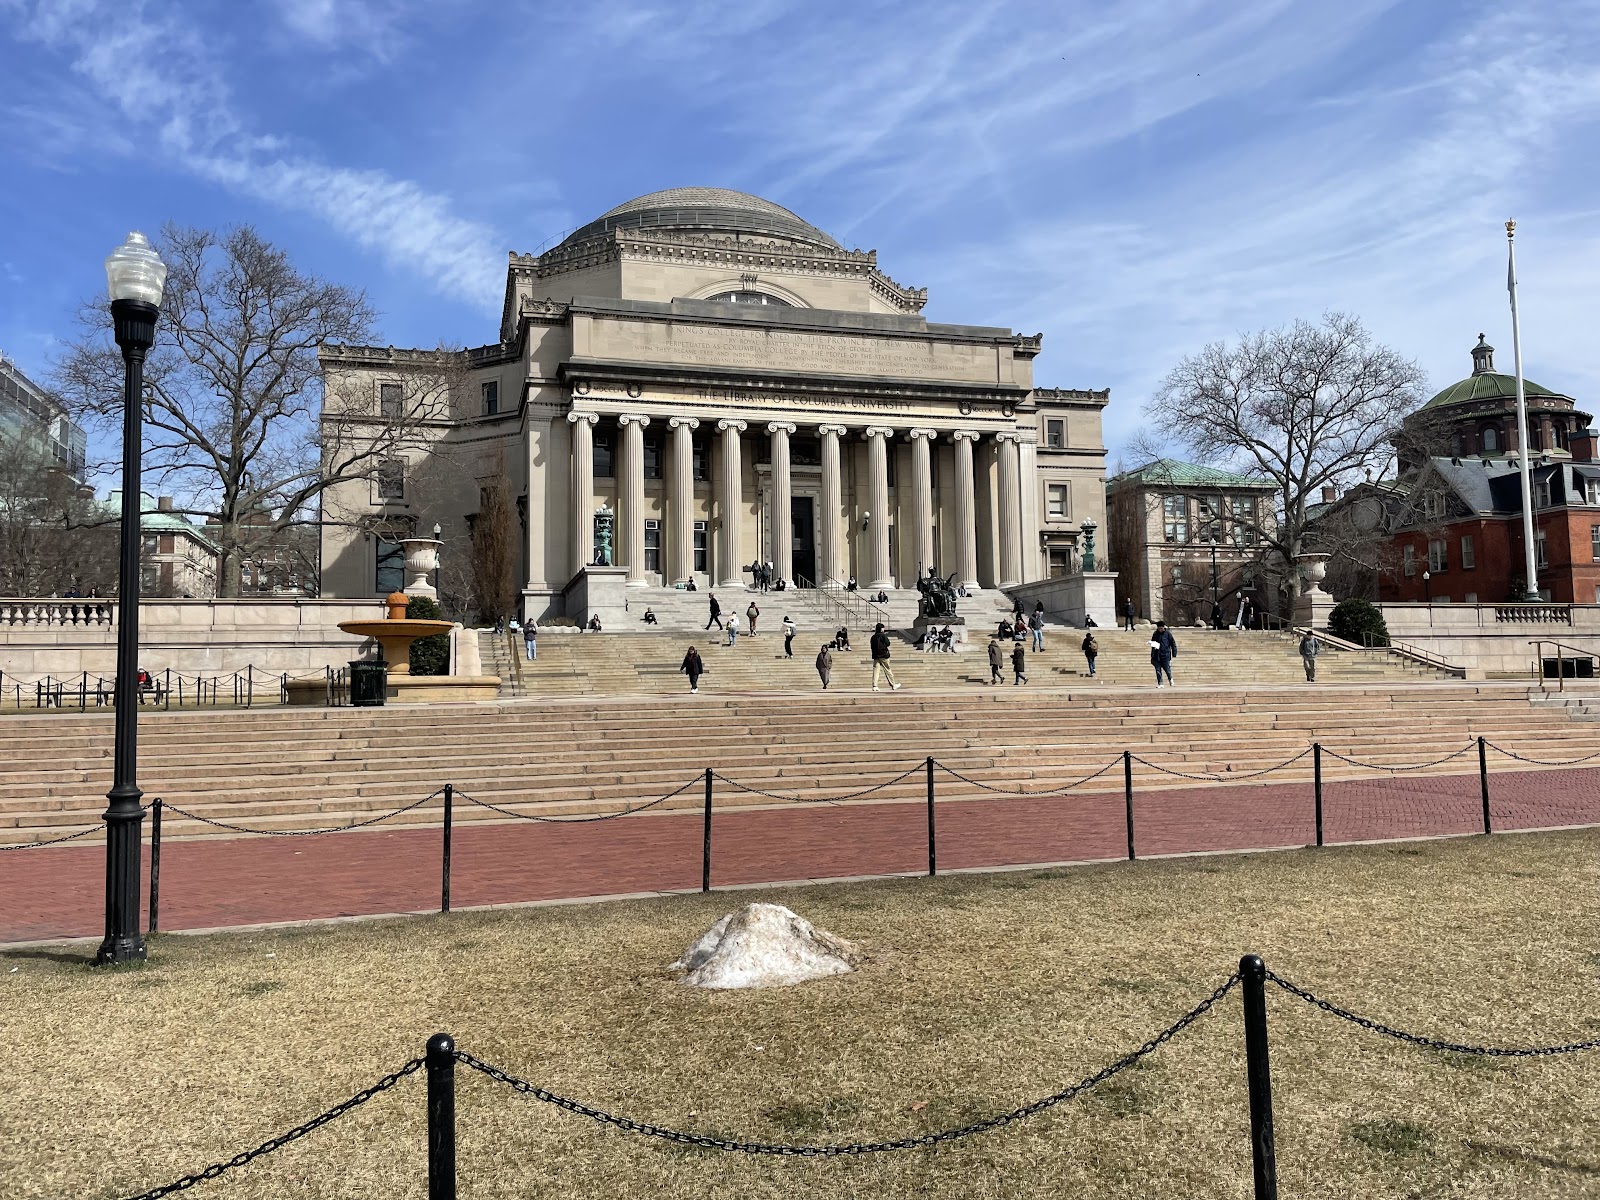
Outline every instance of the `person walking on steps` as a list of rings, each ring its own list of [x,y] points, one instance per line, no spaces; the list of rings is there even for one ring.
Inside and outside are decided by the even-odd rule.
[[[756,636],[756,627],[760,611],[753,599],[746,610],[746,616],[749,626],[748,635],[752,637]]]
[[[1019,686],[1027,682],[1027,677],[1025,671],[1025,662],[1026,650],[1023,643],[1019,642],[1014,645],[1011,658],[1014,675],[1014,685]]]
[[[739,629],[739,623],[737,613],[733,613],[729,616],[726,628],[727,636],[727,644],[730,648],[735,645]]]
[[[1037,652],[1042,652],[1044,648],[1044,609],[1041,601],[1036,607],[1029,619],[1028,625],[1032,639],[1032,649]]]
[[[698,680],[706,668],[695,646],[690,646],[680,667],[680,671],[688,676],[691,687],[691,693],[698,693]]]
[[[1123,612],[1123,628],[1128,631],[1134,630],[1136,621],[1136,611],[1133,599],[1130,597],[1125,600]]]
[[[1308,629],[1303,635],[1299,644],[1299,651],[1305,671],[1307,683],[1316,682],[1316,660],[1320,651],[1320,643],[1314,632]]]
[[[1081,646],[1087,665],[1089,678],[1095,677],[1098,651],[1098,645],[1092,631],[1086,633]]]
[[[1004,652],[1000,642],[998,636],[992,636],[987,649],[989,663],[991,671],[990,685],[1003,684]]]
[[[880,678],[887,682],[892,690],[899,690],[900,686],[895,680],[889,664],[890,656],[890,640],[882,623],[878,623],[870,642],[870,651],[873,669],[873,679],[872,690],[879,690]]]
[[[1164,673],[1168,687],[1173,685],[1171,666],[1172,661],[1178,655],[1175,640],[1163,621],[1157,620],[1155,630],[1150,642],[1150,661],[1155,670],[1157,687],[1161,686],[1162,677]]]
[[[530,619],[523,629],[526,657],[528,661],[537,661],[537,630],[535,622]]]
[[[830,644],[824,643],[815,659],[815,666],[821,681],[822,690],[827,690],[829,686],[832,664],[832,652]]]
[[[721,606],[715,595],[711,593],[708,598],[709,618],[705,629],[709,630],[714,623],[718,629],[724,628],[721,616]]]
[[[784,654],[786,658],[793,658],[792,644],[798,628],[790,616],[785,614],[782,621],[782,626],[784,633]]]

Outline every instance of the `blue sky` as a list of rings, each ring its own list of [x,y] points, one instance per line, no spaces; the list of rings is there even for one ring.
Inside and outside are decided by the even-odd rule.
[[[506,250],[528,251],[635,195],[675,185],[727,186],[770,197],[852,246],[875,249],[893,279],[930,290],[929,318],[1045,332],[1039,384],[1113,388],[1106,432],[1113,453],[1139,427],[1141,402],[1173,361],[1210,340],[1344,308],[1445,385],[1465,374],[1480,329],[1511,363],[1502,220],[1517,217],[1525,364],[1530,377],[1600,409],[1600,288],[1600,3],[1253,0],[1249,3],[746,0],[568,4],[466,0],[0,0],[0,349],[42,377],[80,299],[103,288],[102,258],[132,228],[250,222],[308,269],[367,290],[382,314],[380,340],[400,345],[481,344],[496,336]]]

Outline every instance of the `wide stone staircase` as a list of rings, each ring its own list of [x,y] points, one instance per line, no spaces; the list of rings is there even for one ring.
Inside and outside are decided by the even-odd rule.
[[[546,699],[431,707],[140,714],[140,781],[146,792],[199,816],[265,830],[325,829],[395,811],[452,783],[463,793],[520,814],[572,815],[613,812],[685,789],[655,811],[699,805],[701,773],[710,766],[744,786],[815,800],[857,791],[907,771],[906,778],[857,802],[920,801],[925,786],[917,766],[929,755],[961,774],[941,781],[942,798],[987,798],[986,788],[1046,790],[1104,771],[1086,790],[1120,788],[1119,754],[1128,749],[1164,769],[1139,768],[1139,788],[1195,785],[1182,775],[1247,774],[1298,756],[1315,740],[1364,764],[1416,764],[1455,754],[1435,771],[1460,774],[1476,769],[1469,739],[1479,736],[1533,758],[1567,760],[1600,750],[1600,726],[1571,719],[1575,708],[1533,706],[1526,685],[1445,683],[1424,687],[1388,681],[1290,688],[1265,683],[1156,691],[1078,682],[1060,691],[1015,688],[727,695]],[[0,721],[0,843],[30,842],[98,825],[111,775],[112,721],[108,714],[12,717]],[[781,669],[765,636],[713,660],[714,671],[768,673]],[[167,810],[166,836],[237,836]],[[719,784],[719,805],[765,805],[766,797]],[[1382,772],[1325,755],[1327,778]],[[1270,778],[1275,782],[1305,781],[1313,768],[1308,754]],[[436,800],[397,816],[395,824],[439,821]],[[464,800],[456,806],[457,821],[504,819]],[[1179,669],[1200,658],[1204,638],[1186,636]],[[575,649],[605,645],[606,637],[568,636]],[[904,655],[908,678],[924,656]],[[929,671],[961,665],[925,659]]]

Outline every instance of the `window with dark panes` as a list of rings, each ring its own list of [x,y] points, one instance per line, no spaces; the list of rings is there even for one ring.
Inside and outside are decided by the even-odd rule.
[[[396,500],[404,498],[405,475],[405,460],[397,458],[381,460],[378,468],[377,481],[377,492],[379,500]]]
[[[593,475],[598,478],[612,478],[614,473],[613,458],[613,431],[597,429],[593,435]]]
[[[403,390],[401,384],[391,383],[380,384],[379,392],[380,404],[380,416],[385,420],[397,420],[403,415]]]
[[[498,393],[498,381],[490,381],[482,384],[483,415],[497,415],[499,410]]]
[[[1046,423],[1046,448],[1065,448],[1065,421],[1061,419],[1048,419]]]

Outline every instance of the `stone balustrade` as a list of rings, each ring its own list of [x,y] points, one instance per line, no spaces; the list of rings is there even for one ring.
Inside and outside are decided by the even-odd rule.
[[[91,599],[68,599],[0,598],[0,626],[91,627],[107,627],[113,624],[116,605],[115,600]]]
[[[1496,623],[1509,623],[1563,624],[1569,626],[1573,623],[1571,606],[1560,604],[1527,604],[1495,605],[1494,618]]]

